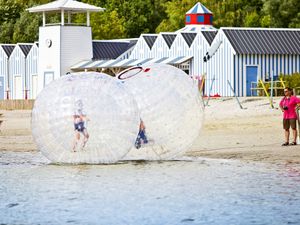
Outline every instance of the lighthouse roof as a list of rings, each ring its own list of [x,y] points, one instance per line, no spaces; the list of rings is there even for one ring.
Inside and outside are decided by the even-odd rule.
[[[186,14],[211,14],[213,13],[209,10],[203,5],[199,2],[193,6]]]
[[[68,11],[77,11],[75,12],[86,11],[97,12],[105,10],[103,9],[105,8],[98,7],[88,4],[76,1],[77,0],[56,0],[58,1],[54,1],[47,4],[37,6],[27,9],[30,12],[40,12],[55,11],[59,11],[63,10]]]

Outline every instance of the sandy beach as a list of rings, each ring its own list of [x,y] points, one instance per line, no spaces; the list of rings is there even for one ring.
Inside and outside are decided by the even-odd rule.
[[[284,141],[281,120],[281,112],[278,108],[278,103],[281,98],[275,98],[274,103],[275,109],[271,109],[269,102],[267,98],[239,98],[244,109],[241,109],[234,98],[220,98],[218,99],[210,99],[209,104],[205,109],[205,117],[202,132],[191,148],[186,154],[186,156],[198,158],[201,157],[209,158],[232,159],[251,161],[256,161],[280,164],[287,164],[291,163],[300,165],[300,146],[294,146],[282,147],[281,145]],[[31,110],[5,111],[1,110],[2,115],[0,118],[3,122],[0,127],[0,151],[22,151],[28,152],[37,151],[36,145],[34,144],[30,128],[31,114]]]

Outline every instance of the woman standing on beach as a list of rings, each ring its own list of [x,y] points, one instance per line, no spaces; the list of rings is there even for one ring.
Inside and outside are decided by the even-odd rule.
[[[290,145],[297,145],[296,138],[297,140],[297,133],[296,124],[297,120],[296,107],[300,105],[300,99],[295,96],[293,96],[293,92],[291,88],[286,87],[284,90],[284,96],[279,105],[283,113],[283,127],[285,131],[285,143],[282,144],[282,146],[287,146],[289,145],[290,127],[292,128],[293,136],[293,141]]]

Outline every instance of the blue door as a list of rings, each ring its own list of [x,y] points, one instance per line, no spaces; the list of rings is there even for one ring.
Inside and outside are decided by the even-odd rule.
[[[4,90],[5,92],[4,87],[5,89],[4,81],[4,77],[3,76],[1,77],[0,75],[0,99],[4,99]]]
[[[247,66],[246,69],[246,84],[247,92],[247,96],[251,96],[251,83],[253,82],[257,82],[258,69],[257,66]],[[252,95],[256,96],[257,94],[257,92],[256,91],[252,91]]]

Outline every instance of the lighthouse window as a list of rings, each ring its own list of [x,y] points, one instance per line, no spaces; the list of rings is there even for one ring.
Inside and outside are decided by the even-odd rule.
[[[186,17],[186,22],[189,23],[191,22],[191,18],[188,14]]]
[[[197,18],[197,22],[202,23],[204,22],[204,16],[202,15],[198,15]]]
[[[213,20],[213,16],[210,16],[210,24],[212,24]]]

